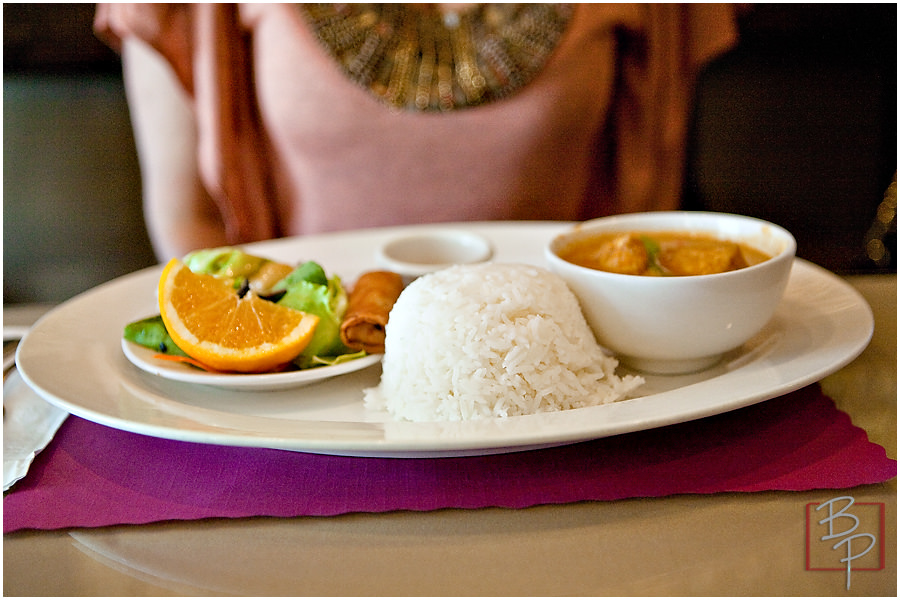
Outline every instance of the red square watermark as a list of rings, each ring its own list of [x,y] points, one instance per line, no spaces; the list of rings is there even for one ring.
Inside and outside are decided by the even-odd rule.
[[[874,571],[883,570],[885,566],[884,540],[885,536],[885,503],[871,503],[857,502],[850,496],[840,496],[820,503],[810,503],[806,505],[806,569],[812,571],[845,571],[847,575],[847,589],[850,588],[851,575],[852,571]]]

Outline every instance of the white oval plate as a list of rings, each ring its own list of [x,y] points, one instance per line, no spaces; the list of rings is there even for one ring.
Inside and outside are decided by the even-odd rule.
[[[157,352],[129,341],[122,338],[122,351],[131,363],[144,371],[169,380],[185,383],[214,386],[222,389],[252,391],[273,391],[300,387],[359,370],[380,362],[382,355],[368,355],[343,363],[331,366],[324,366],[301,370],[277,373],[251,374],[230,374],[206,372],[186,364],[161,360],[154,358]]]
[[[265,391],[236,391],[166,380],[135,367],[121,352],[122,327],[139,315],[155,313],[153,292],[162,267],[144,270],[119,278],[70,300],[44,316],[20,344],[17,359],[22,377],[46,400],[78,416],[115,428],[164,438],[223,445],[273,448],[341,455],[406,458],[481,455],[561,445],[683,422],[729,411],[774,398],[817,381],[849,363],[868,345],[873,331],[872,311],[859,293],[839,277],[806,261],[796,260],[784,298],[773,319],[761,333],[714,368],[689,376],[648,376],[641,397],[607,405],[539,415],[458,423],[401,423],[363,407],[363,390],[378,383],[381,371],[379,364],[297,389]],[[248,246],[258,254],[291,262],[316,259],[351,285],[356,276],[374,268],[375,248],[393,236],[433,227],[376,229],[279,240]],[[472,223],[456,225],[483,234],[493,243],[495,261],[544,265],[543,245],[571,223]]]

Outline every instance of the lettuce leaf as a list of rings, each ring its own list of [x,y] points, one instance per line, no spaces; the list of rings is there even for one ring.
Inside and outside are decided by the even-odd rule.
[[[273,286],[273,291],[285,291],[295,284],[302,282],[308,282],[313,284],[327,286],[329,282],[324,269],[317,263],[313,261],[307,261],[296,268],[287,276]]]
[[[170,336],[160,316],[155,316],[129,323],[124,329],[123,337],[132,342],[154,350],[159,353],[177,356],[188,356],[176,344]]]
[[[208,274],[221,278],[240,280],[248,278],[257,272],[267,259],[248,254],[238,248],[228,247],[198,250],[190,253],[184,257],[183,262],[192,272]]]
[[[309,267],[309,263],[305,263],[284,279],[285,294],[278,300],[277,304],[319,316],[319,322],[309,345],[294,362],[301,368],[327,364],[335,364],[335,359],[344,355],[357,353],[345,346],[340,337],[340,327],[347,305],[347,294],[338,275],[327,278],[325,284],[318,283],[324,275],[324,270]],[[283,287],[280,282],[275,288]]]

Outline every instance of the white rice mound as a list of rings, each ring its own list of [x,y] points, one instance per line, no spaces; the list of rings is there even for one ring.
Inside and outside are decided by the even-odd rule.
[[[617,377],[614,371],[619,363],[598,345],[581,312],[579,302],[561,278],[541,267],[512,264],[489,263],[466,266],[457,266],[418,278],[401,293],[388,318],[382,377],[378,386],[364,390],[367,409],[385,410],[399,421],[456,421],[518,416],[605,404],[625,398],[644,382],[637,376]]]

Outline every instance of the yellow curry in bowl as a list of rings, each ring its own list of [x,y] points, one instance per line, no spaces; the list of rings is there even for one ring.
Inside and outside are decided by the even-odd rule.
[[[771,256],[745,244],[716,238],[708,234],[671,231],[655,231],[651,232],[619,232],[598,234],[573,241],[558,252],[559,257],[571,263],[591,269],[622,274],[650,276],[684,276],[716,274],[748,267],[768,260]]]

